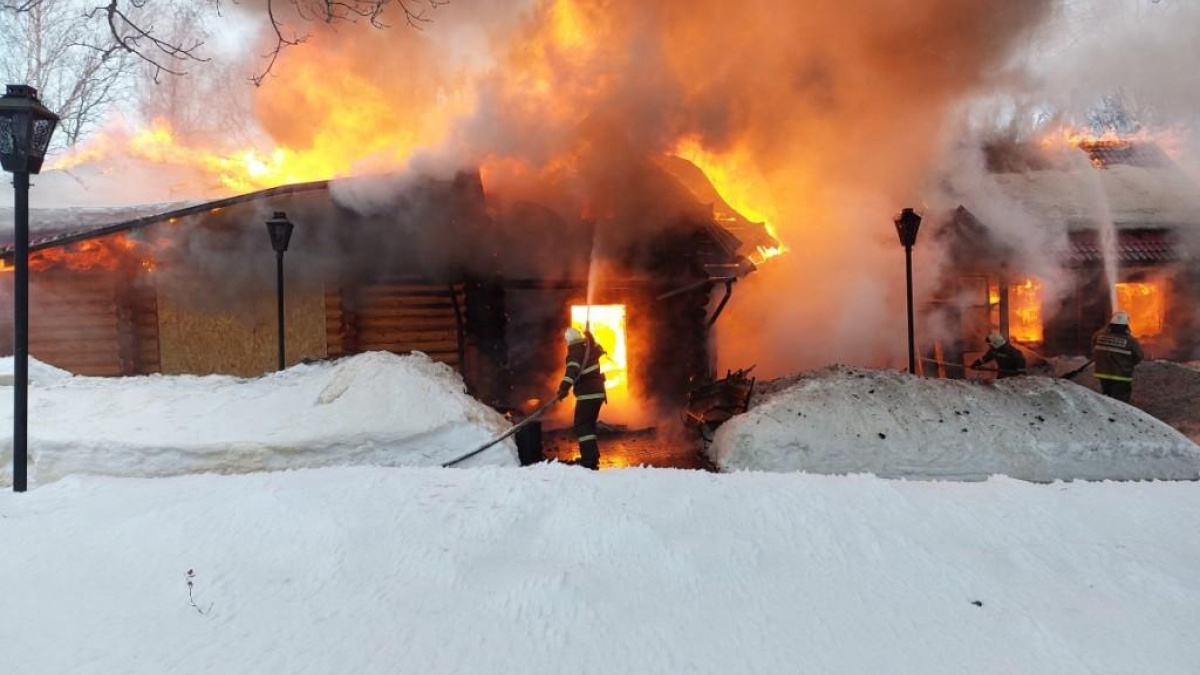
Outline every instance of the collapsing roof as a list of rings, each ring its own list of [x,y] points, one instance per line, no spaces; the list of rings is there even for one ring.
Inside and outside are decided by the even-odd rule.
[[[422,265],[476,268],[477,272],[505,276],[534,274],[551,278],[584,276],[598,242],[592,225],[580,221],[577,204],[558,194],[550,207],[528,202],[488,204],[478,174],[460,174],[452,180],[399,181],[385,177],[365,177],[289,185],[214,201],[97,208],[34,209],[31,213],[31,251],[49,249],[189,218],[203,218],[237,205],[267,211],[276,208],[322,210],[323,214],[306,218],[326,223],[352,219],[359,224],[353,228],[333,228],[325,243],[340,242],[338,250],[351,251],[367,246],[380,258],[413,258]],[[696,259],[688,261],[697,272],[712,279],[738,278],[755,269],[748,256],[758,246],[779,244],[758,224],[750,223],[720,201],[721,219],[713,200],[700,197],[678,177],[649,161],[636,166],[636,193],[613,195],[623,206],[615,218],[605,222],[601,254],[637,268],[640,261],[661,257],[660,247],[686,236],[695,242]],[[340,202],[353,198],[356,191],[376,192],[370,213],[359,212]],[[12,230],[0,234],[0,256],[12,257]],[[231,209],[224,216],[244,219],[251,215]],[[547,264],[547,256],[561,259],[557,268]],[[715,193],[701,173],[701,182]]]

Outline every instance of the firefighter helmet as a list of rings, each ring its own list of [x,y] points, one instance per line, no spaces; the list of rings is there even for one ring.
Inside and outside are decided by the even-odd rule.
[[[993,348],[998,348],[1003,346],[1007,341],[1003,335],[997,332],[992,332],[987,338],[987,343]]]
[[[1114,325],[1129,326],[1129,316],[1127,312],[1123,311],[1116,311],[1113,315],[1110,323]]]
[[[579,330],[574,327],[568,327],[564,334],[564,338],[567,344],[575,344],[584,341],[584,335]]]

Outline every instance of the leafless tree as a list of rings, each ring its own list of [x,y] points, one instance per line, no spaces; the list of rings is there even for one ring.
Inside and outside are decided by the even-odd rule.
[[[20,12],[0,14],[0,74],[6,81],[31,84],[37,88],[42,99],[61,116],[60,133],[55,135],[55,144],[62,147],[72,146],[93,127],[99,123],[109,107],[127,94],[136,63],[132,55],[121,49],[99,49],[94,46],[97,30],[80,11],[76,0],[26,0]]]
[[[120,51],[140,59],[150,67],[153,78],[157,81],[163,74],[186,75],[188,63],[206,62],[204,36],[169,36],[160,30],[154,19],[155,3],[160,7],[173,0],[91,0],[102,4],[90,5],[85,11],[86,18],[105,27],[104,39],[90,45],[103,54]],[[273,46],[263,55],[265,65],[249,78],[258,86],[270,73],[285,49],[304,43],[309,33],[294,28],[295,23],[314,22],[333,23],[365,21],[377,28],[388,27],[388,16],[396,16],[410,27],[419,28],[430,20],[429,12],[450,0],[249,0],[247,4],[261,7],[274,38]],[[0,0],[0,9],[13,13],[28,13],[56,0]],[[209,13],[219,15],[226,6],[239,3],[235,0],[181,0],[192,7],[200,6]]]

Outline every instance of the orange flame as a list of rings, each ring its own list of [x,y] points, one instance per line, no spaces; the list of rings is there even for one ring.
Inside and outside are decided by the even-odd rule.
[[[1078,127],[1064,127],[1043,137],[1039,144],[1044,148],[1067,147],[1088,150],[1125,147],[1137,144],[1153,145],[1159,147],[1171,158],[1179,159],[1182,136],[1172,129],[1151,130],[1144,128],[1132,133],[1120,133],[1111,127],[1100,133]],[[1093,160],[1093,165],[1097,168],[1103,168],[1103,163],[1099,160]]]
[[[611,402],[629,397],[628,378],[629,373],[626,310],[625,305],[592,305],[589,313],[589,307],[585,305],[573,305],[571,309],[571,325],[582,331],[589,328],[596,340],[605,350],[606,356],[601,359],[600,368],[606,379],[605,385]]]
[[[1017,342],[1026,343],[1042,343],[1044,339],[1042,284],[1033,278],[1027,278],[1021,282],[1010,287],[1010,337]]]
[[[151,273],[157,266],[154,256],[154,248],[128,238],[124,233],[53,247],[33,252],[29,257],[29,268],[33,273],[53,269],[62,269],[77,271],[132,269],[138,268]],[[0,273],[13,272],[14,266],[5,260],[0,260]],[[166,245],[165,239],[158,247]]]
[[[1130,319],[1130,331],[1137,337],[1153,337],[1163,334],[1165,327],[1165,292],[1160,282],[1124,282],[1116,284],[1116,289],[1119,309],[1128,312]]]
[[[787,251],[786,245],[781,242],[775,224],[777,220],[775,207],[765,180],[757,169],[753,160],[748,153],[738,151],[722,153],[716,153],[706,150],[700,141],[692,136],[681,140],[674,149],[674,154],[688,160],[702,170],[722,198],[736,211],[750,221],[762,223],[768,234],[781,243],[776,247],[758,246],[755,262],[760,264]]]

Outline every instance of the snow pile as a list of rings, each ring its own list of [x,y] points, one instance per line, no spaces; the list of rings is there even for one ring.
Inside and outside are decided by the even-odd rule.
[[[1192,674],[1200,661],[1200,578],[1194,567],[1200,556],[1200,489],[1193,483],[1081,483],[1044,486],[1004,479],[955,484],[752,473],[730,475],[635,469],[599,473],[552,465],[520,471],[345,468],[236,476],[204,475],[152,480],[75,477],[19,495],[0,492],[0,627],[5,635],[4,675],[180,675],[222,673],[357,674],[424,673],[562,675],[568,673],[884,673],[903,675],[1117,673]],[[189,604],[185,573],[194,569],[194,600],[203,615]]]
[[[1131,403],[1150,415],[1168,424],[1196,442],[1200,444],[1200,370],[1193,364],[1181,364],[1165,361],[1147,361],[1137,366]],[[1083,365],[1087,361],[1081,357],[1052,359],[1052,365],[1057,373],[1069,372]],[[1073,378],[1073,382],[1099,392],[1100,386],[1091,367]]]
[[[30,357],[28,366],[29,372],[29,384],[34,385],[44,385],[60,383],[73,377],[72,373]],[[15,382],[14,368],[15,369],[14,357],[0,357],[0,386],[11,385]]]
[[[1177,432],[1143,412],[1063,380],[1033,377],[1010,379],[987,385],[963,381],[923,379],[892,371],[874,371],[833,367],[768,387],[748,413],[738,416],[719,429],[708,453],[722,470],[802,471],[825,474],[869,473],[883,477],[976,480],[999,474],[1030,481],[1074,480],[1195,479],[1200,476],[1200,448]]]
[[[300,366],[252,380],[221,376],[154,376],[118,379],[74,377],[52,385],[30,387],[29,441],[32,479],[43,484],[77,472],[118,476],[163,476],[202,472],[234,473],[336,465],[435,465],[465,453],[508,428],[505,418],[467,395],[459,374],[421,354],[402,356],[375,352],[326,363]],[[463,465],[516,465],[515,448],[510,442],[481,454]],[[0,389],[0,426],[11,431],[11,388]],[[11,482],[11,432],[7,430],[0,453],[4,473],[0,481]]]

